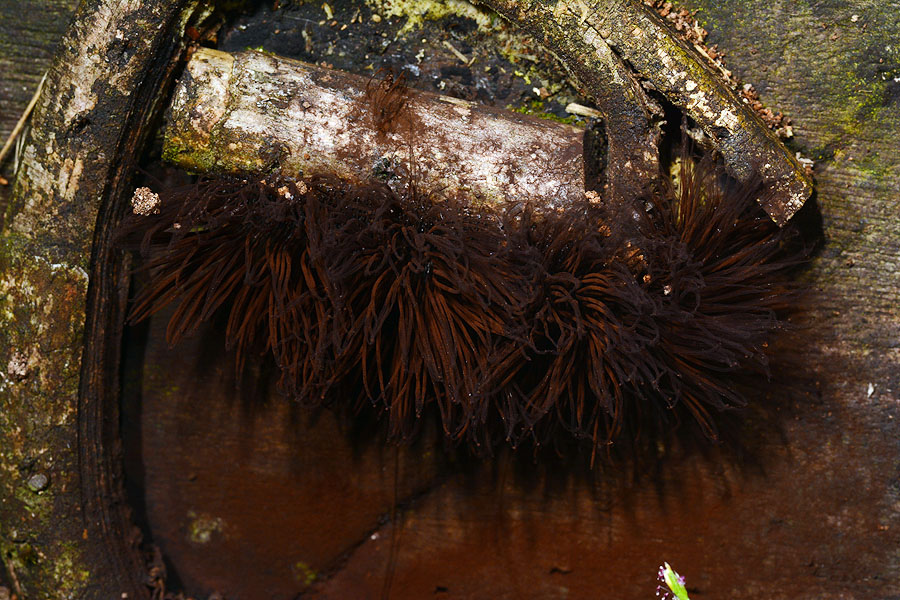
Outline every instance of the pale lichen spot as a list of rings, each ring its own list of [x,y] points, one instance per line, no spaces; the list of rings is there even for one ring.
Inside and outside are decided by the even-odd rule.
[[[726,128],[732,132],[738,129],[739,125],[739,118],[729,109],[723,109],[720,113],[714,124],[717,126]]]
[[[189,541],[199,544],[206,544],[212,541],[214,534],[223,534],[225,526],[224,521],[219,517],[214,517],[204,513],[200,513],[190,510],[187,514],[190,521],[188,525],[188,537]]]
[[[61,196],[65,199],[70,201],[74,199],[79,187],[84,166],[83,161],[79,158],[73,159],[68,157],[63,163],[59,173],[58,186]]]

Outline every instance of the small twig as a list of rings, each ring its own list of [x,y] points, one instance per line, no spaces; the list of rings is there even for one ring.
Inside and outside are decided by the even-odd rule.
[[[449,49],[460,61],[467,65],[471,64],[471,60],[467,57],[448,41],[444,39],[443,45]]]
[[[22,589],[13,565],[11,561],[7,561],[6,564],[7,570],[13,590],[16,596],[22,598],[23,596]]]
[[[15,150],[13,154],[13,174],[18,172],[20,162],[26,139],[30,130],[30,126],[26,126],[16,141],[15,146]]]
[[[20,118],[16,124],[12,132],[0,152],[0,165],[13,145],[13,144],[24,128],[27,121],[33,109],[37,102],[47,76],[46,71],[35,92]]]
[[[591,118],[602,118],[603,114],[599,110],[579,104],[573,102],[568,104],[565,108],[565,112],[575,115]]]

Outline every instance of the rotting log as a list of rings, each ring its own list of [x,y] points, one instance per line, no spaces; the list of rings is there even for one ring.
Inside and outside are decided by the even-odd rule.
[[[184,28],[199,3],[195,0],[128,2],[96,0],[82,2],[51,66],[44,91],[37,105],[0,240],[0,490],[0,552],[16,591],[22,598],[146,598],[143,563],[135,547],[135,535],[121,493],[118,451],[118,362],[122,318],[123,264],[110,251],[111,226],[121,213],[136,156],[142,147],[181,48]]]
[[[417,185],[449,195],[464,195],[488,202],[506,199],[563,205],[584,197],[583,130],[576,127],[425,92],[411,92],[393,131],[380,131],[373,119],[372,90],[382,85],[376,80],[254,52],[232,54],[201,48],[194,53],[176,89],[167,122],[163,158],[188,170],[203,172],[265,172],[274,167],[286,174],[327,174],[360,180],[370,179],[374,170],[415,164]]]
[[[559,0],[550,3],[537,0],[483,0],[484,4],[534,34],[552,51],[558,54],[566,66],[597,101],[609,124],[609,177],[625,182],[634,177],[655,176],[658,136],[651,124],[654,117],[653,104],[636,80],[640,78],[647,81],[698,123],[722,155],[729,171],[743,182],[759,175],[773,192],[762,206],[776,223],[783,225],[801,208],[812,192],[811,180],[800,164],[702,56],[675,35],[652,9],[639,0]],[[589,80],[580,70],[586,67],[587,75],[597,77],[596,81]],[[626,62],[635,72],[623,68]]]
[[[286,547],[300,554],[316,587],[302,597],[342,598],[383,595],[387,565],[395,564],[391,598],[454,597],[598,597],[641,599],[652,594],[655,568],[666,559],[687,576],[692,597],[803,599],[887,598],[900,594],[900,504],[900,435],[897,291],[900,287],[898,222],[900,162],[896,151],[898,85],[884,75],[900,67],[900,54],[886,50],[900,25],[900,15],[887,4],[850,0],[840,10],[829,4],[794,1],[761,6],[741,0],[695,0],[686,6],[702,7],[706,26],[729,58],[729,66],[760,90],[769,106],[793,117],[796,135],[790,147],[816,159],[818,202],[824,214],[826,240],[807,277],[814,282],[814,325],[792,332],[798,376],[816,380],[815,396],[781,403],[779,423],[751,429],[750,435],[762,443],[738,471],[716,460],[676,462],[647,480],[618,486],[569,481],[566,488],[503,484],[503,475],[474,480],[456,476],[403,506],[399,525],[386,508],[335,553],[341,560],[320,570],[291,527],[251,531],[261,540],[283,533]],[[203,505],[208,514],[222,516],[226,532],[232,518],[250,521],[247,507],[262,506],[260,513],[273,513],[271,505],[246,499],[283,494],[285,481],[308,493],[287,450],[280,457],[269,442],[279,434],[306,440],[304,429],[281,433],[279,416],[260,410],[249,425],[238,398],[220,397],[195,377],[183,355],[170,354],[163,344],[164,319],[145,382],[144,406],[162,397],[146,418],[156,426],[148,461],[177,480],[158,478],[157,496],[183,509],[164,513],[163,526],[183,538],[172,516]],[[190,423],[191,448],[201,447],[214,463],[213,482],[189,479],[203,458],[182,452],[184,423]],[[238,479],[227,466],[251,460],[257,465],[286,464],[280,476],[260,467],[258,479]],[[213,544],[189,547],[179,562],[199,572],[212,552]],[[370,487],[351,488],[324,476],[341,499],[363,490],[369,510]],[[302,512],[313,502],[298,509],[309,529],[322,512]],[[218,418],[204,431],[194,424],[212,411]],[[155,419],[163,414],[180,425],[159,428]],[[228,539],[247,569],[245,547]],[[284,32],[270,48],[286,47],[291,39]],[[390,499],[394,489],[389,478],[379,496]],[[328,464],[328,472],[345,473],[359,466],[343,468]],[[318,533],[336,539],[326,521]],[[244,436],[249,429],[255,436],[250,450]],[[388,456],[379,472],[393,469]],[[258,561],[255,575],[271,563]],[[194,411],[180,420],[182,406]],[[809,210],[799,216],[808,226]],[[199,373],[215,380],[206,368]]]

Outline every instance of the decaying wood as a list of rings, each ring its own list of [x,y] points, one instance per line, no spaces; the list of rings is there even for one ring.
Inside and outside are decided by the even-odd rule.
[[[580,3],[561,0],[556,4],[536,1],[502,0],[484,0],[484,4],[533,35],[549,50],[556,55],[573,77],[598,104],[607,121],[608,155],[604,185],[607,196],[615,198],[630,198],[639,197],[653,188],[659,177],[659,147],[662,112],[659,106],[649,97],[626,64],[597,36],[595,31],[584,21]]]
[[[4,140],[9,137],[26,108],[48,67],[55,51],[75,11],[77,0],[41,0],[30,2],[28,10],[22,10],[22,4],[14,0],[0,0],[0,75],[0,139]],[[0,161],[0,177],[10,182],[15,178],[14,150]],[[3,185],[0,180],[0,229],[3,228],[4,216],[12,185]]]
[[[817,158],[817,187],[827,240],[807,275],[814,286],[814,325],[787,335],[798,365],[795,376],[813,381],[812,393],[792,398],[772,389],[779,415],[771,421],[747,422],[746,436],[756,445],[735,465],[716,455],[673,460],[659,471],[633,482],[614,471],[598,483],[573,476],[535,484],[526,475],[541,468],[526,458],[519,470],[497,459],[477,477],[446,472],[428,492],[409,499],[410,481],[427,482],[425,460],[408,462],[401,450],[396,488],[393,453],[374,444],[340,466],[341,438],[331,445],[300,425],[284,426],[284,405],[255,403],[251,416],[229,386],[218,383],[201,356],[191,369],[186,348],[168,351],[163,343],[164,321],[150,337],[143,378],[144,445],[154,523],[188,577],[239,595],[253,586],[247,580],[266,577],[298,593],[312,580],[303,598],[379,597],[390,586],[390,597],[650,598],[657,566],[667,560],[687,577],[692,597],[795,600],[895,597],[900,591],[900,488],[897,483],[900,364],[896,292],[900,287],[899,158],[894,150],[900,119],[896,82],[881,75],[900,66],[892,40],[900,26],[900,14],[885,3],[849,0],[844,14],[823,3],[784,2],[762,6],[742,0],[695,0],[687,6],[702,7],[714,39],[728,52],[729,66],[762,90],[768,105],[792,116],[796,133],[792,148]],[[323,509],[354,497],[354,525]],[[185,540],[183,532],[193,524],[211,533],[206,544]],[[380,466],[371,469],[366,452],[382,452]],[[272,525],[272,512],[287,514],[282,528]],[[313,437],[323,448],[314,458],[307,445]],[[395,519],[390,510],[397,487],[400,505]],[[301,548],[300,538],[325,542]],[[252,576],[228,569],[239,562]],[[798,216],[808,226],[813,209]],[[872,114],[862,123],[847,115]],[[232,561],[210,559],[217,551]],[[878,74],[861,83],[859,73]],[[248,465],[240,474],[227,466]]]
[[[553,51],[559,53],[562,61],[596,99],[608,122],[611,161],[626,148],[631,156],[640,149],[655,157],[655,142],[640,131],[648,131],[646,109],[643,123],[621,111],[622,99],[609,96],[612,90],[629,99],[624,106],[648,106],[644,92],[622,66],[624,61],[672,102],[685,110],[703,129],[723,156],[727,167],[739,179],[745,182],[758,174],[774,192],[762,205],[775,222],[782,225],[800,209],[812,192],[812,184],[804,169],[753,112],[732,90],[697,51],[675,36],[654,11],[639,0],[560,0],[548,3],[536,0],[485,0],[485,4],[533,32]],[[630,169],[643,163],[649,171],[652,161],[630,163]],[[592,75],[601,89],[591,85]],[[631,111],[633,117],[641,117],[640,112]]]
[[[900,287],[898,121],[896,81],[886,75],[900,67],[894,42],[900,15],[889,3],[850,0],[837,12],[829,3],[785,2],[762,6],[742,0],[686,0],[687,7],[702,8],[713,38],[728,52],[729,66],[758,87],[768,103],[795,118],[793,147],[817,159],[817,192],[827,239],[808,276],[815,286],[816,326],[796,332],[798,361],[818,385],[815,398],[781,402],[784,428],[759,430],[763,447],[740,473],[716,461],[677,461],[651,481],[595,486],[574,478],[545,486],[515,485],[509,467],[479,479],[453,475],[399,509],[396,528],[389,512],[395,496],[393,451],[361,460],[355,446],[337,453],[326,437],[339,428],[314,422],[321,450],[308,450],[305,428],[284,424],[294,418],[283,405],[272,403],[253,413],[228,387],[219,396],[210,363],[198,358],[202,368],[175,372],[184,361],[155,337],[161,359],[148,358],[143,384],[176,407],[166,417],[175,419],[183,408],[192,409],[172,426],[151,421],[159,412],[148,411],[144,441],[155,464],[175,463],[145,480],[158,488],[149,492],[179,503],[183,511],[160,514],[170,534],[194,553],[172,557],[175,567],[218,569],[226,583],[199,582],[198,594],[232,585],[256,591],[235,565],[303,583],[314,580],[320,598],[378,596],[393,557],[392,598],[453,597],[590,597],[647,598],[653,593],[655,567],[666,559],[687,577],[691,596],[790,599],[888,598],[900,594],[900,499],[897,425],[900,421],[900,362],[896,292]],[[0,331],[0,545],[0,559],[27,578],[54,569],[45,597],[122,597],[57,583],[68,575],[81,582],[81,514],[59,510],[72,502],[71,454],[55,452],[77,439],[72,425],[82,309],[77,306],[86,282],[59,263],[44,266],[41,287],[0,297]],[[36,278],[16,273],[42,263],[28,258],[34,246],[11,245],[0,253],[0,279],[29,286]],[[48,23],[24,26],[20,5],[0,2],[0,14],[15,16],[13,40]],[[329,499],[345,499],[359,522],[343,523]],[[22,108],[44,69],[23,61],[28,87]],[[333,521],[359,534],[347,545],[333,533]],[[81,243],[93,234],[91,219],[80,218]],[[401,503],[406,499],[408,477],[400,455]],[[56,383],[60,401],[47,405],[42,394]],[[73,310],[75,335],[56,311]],[[248,524],[234,542],[231,516]],[[72,533],[72,553],[56,552],[66,534]],[[318,549],[300,544],[305,535],[328,542]],[[44,356],[71,363],[68,370],[38,361]],[[337,563],[315,560],[336,546]],[[234,562],[221,561],[222,543],[233,551]],[[2,85],[24,71],[4,68]],[[280,533],[284,546],[261,546]],[[310,493],[326,482],[329,494]],[[0,43],[0,66],[9,55]],[[60,202],[64,214],[75,204]]]
[[[575,127],[425,92],[412,93],[392,130],[381,133],[373,119],[372,95],[380,81],[255,52],[231,54],[202,48],[194,54],[176,89],[166,129],[164,157],[180,166],[195,171],[257,172],[276,167],[286,174],[333,174],[365,181],[383,166],[414,164],[421,184],[427,189],[470,195],[488,201],[507,199],[545,203],[568,203],[584,196],[583,131]]]
[[[118,403],[118,361],[122,319],[120,292],[124,271],[121,258],[111,251],[112,225],[125,207],[118,201],[129,186],[136,154],[143,148],[153,114],[160,105],[160,91],[170,79],[188,17],[197,5],[196,0],[126,2],[98,0],[82,2],[51,66],[44,90],[33,113],[31,137],[26,143],[0,243],[0,501],[0,556],[26,598],[146,598],[143,562],[134,544],[134,529],[123,503],[117,443]]]

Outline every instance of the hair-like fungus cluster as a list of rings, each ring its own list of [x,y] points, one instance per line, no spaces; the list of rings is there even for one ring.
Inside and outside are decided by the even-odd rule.
[[[744,382],[768,373],[768,345],[782,327],[796,289],[788,273],[799,262],[788,250],[787,233],[773,224],[755,202],[761,190],[727,181],[709,160],[697,162],[684,157],[677,182],[654,198],[638,200],[626,213],[590,199],[561,211],[518,205],[473,207],[456,200],[437,199],[415,188],[321,177],[309,179],[221,177],[162,192],[156,213],[128,216],[119,234],[126,244],[142,252],[150,279],[134,300],[129,318],[136,323],[171,303],[178,303],[168,324],[168,341],[173,344],[220,310],[227,313],[226,343],[234,348],[239,370],[250,352],[271,353],[280,370],[280,391],[313,406],[349,396],[384,410],[393,437],[408,440],[418,429],[424,411],[436,411],[446,437],[485,451],[501,440],[541,442],[563,430],[591,441],[595,450],[628,435],[658,432],[687,421],[711,437],[716,436],[715,412],[744,404]]]

